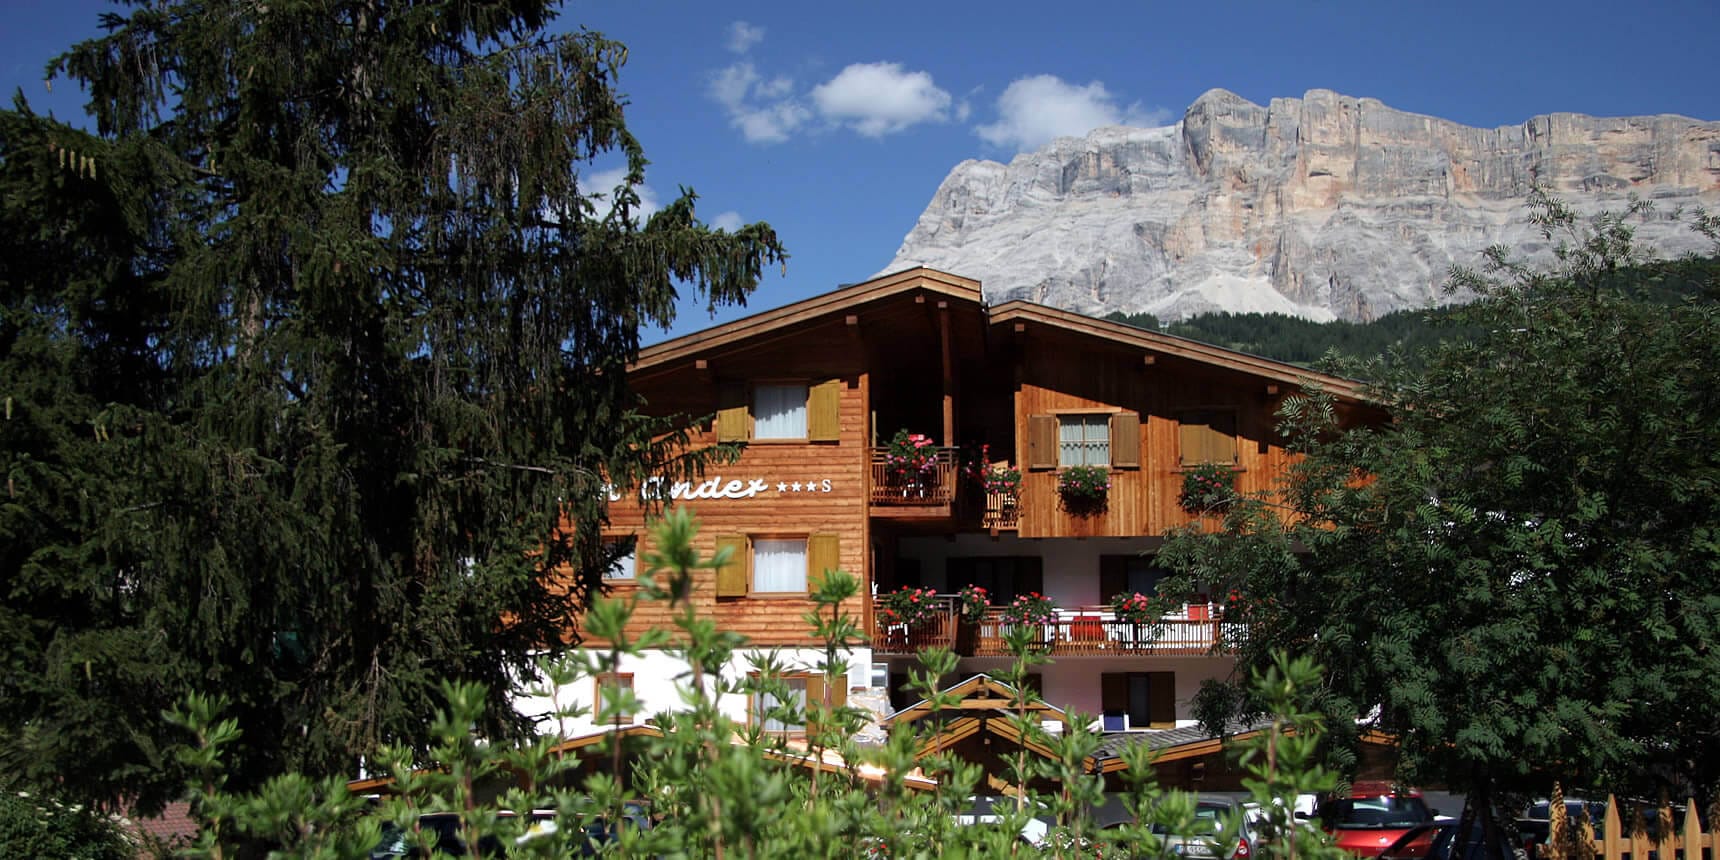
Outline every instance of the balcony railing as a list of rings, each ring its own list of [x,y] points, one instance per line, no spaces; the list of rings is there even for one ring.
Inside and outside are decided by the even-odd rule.
[[[985,505],[982,515],[982,527],[995,530],[1018,530],[1020,523],[1019,489],[1014,490],[989,490],[985,492]]]
[[[891,467],[887,460],[888,449],[880,447],[871,449],[872,486],[871,504],[877,506],[935,507],[951,505],[955,499],[958,474],[957,448],[938,448],[929,470],[906,472]]]
[[[1153,623],[1137,623],[1119,620],[1108,606],[1061,608],[1054,620],[1028,625],[1036,648],[1057,656],[1203,655],[1221,649],[1238,632],[1234,625],[1216,617],[1210,604],[1190,604],[1179,614],[1164,617]],[[994,607],[977,623],[958,619],[953,598],[943,598],[941,609],[931,620],[911,627],[904,625],[875,625],[872,636],[874,650],[880,654],[913,654],[927,647],[944,646],[968,656],[1009,656],[1005,635],[1011,626],[1003,622],[1001,608]]]

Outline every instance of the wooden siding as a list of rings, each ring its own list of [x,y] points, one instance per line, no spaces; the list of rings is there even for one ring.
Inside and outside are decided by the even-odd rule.
[[[1239,492],[1268,491],[1292,460],[1276,436],[1274,413],[1283,395],[1257,378],[1176,358],[1145,363],[1138,354],[1106,349],[1068,336],[1027,334],[1018,355],[1014,434],[1017,462],[1027,463],[1021,495],[1020,534],[1024,537],[1154,536],[1192,520],[1177,504],[1182,481],[1182,435],[1178,416],[1199,411],[1228,410],[1236,415],[1236,462]],[[1049,467],[1057,455],[1043,451],[1055,438],[1055,416],[1097,412],[1120,414],[1113,427],[1134,430],[1139,448],[1112,453],[1112,484],[1106,509],[1083,517],[1065,512],[1056,489],[1059,469]]]
[[[710,415],[718,411],[720,391],[731,399],[736,388],[756,379],[805,379],[815,387],[823,380],[835,380],[821,404],[809,404],[809,427],[815,408],[834,408],[835,441],[751,442],[736,462],[707,470],[707,486],[718,487],[763,480],[769,489],[749,498],[694,499],[670,502],[691,507],[701,523],[697,546],[701,556],[715,552],[720,538],[807,537],[809,561],[833,556],[840,568],[862,578],[861,595],[870,593],[867,553],[867,486],[870,468],[864,383],[859,357],[842,339],[813,335],[785,346],[792,359],[775,352],[710,362],[704,370],[662,376],[645,393],[650,402],[688,413]],[[818,644],[802,617],[815,606],[805,595],[758,595],[717,598],[717,572],[703,570],[696,575],[692,600],[701,614],[760,645],[807,646]],[[645,520],[646,511],[628,492],[610,506],[611,534],[638,534],[641,577],[651,546]],[[636,636],[649,627],[672,628],[672,616],[667,604],[641,601],[629,633]],[[718,439],[714,420],[696,429],[694,444],[710,444]],[[616,582],[611,593],[620,598],[637,592],[637,583]],[[867,623],[864,601],[858,599],[845,608]],[[735,576],[748,577],[747,558],[738,558]],[[822,571],[808,571],[809,589]]]

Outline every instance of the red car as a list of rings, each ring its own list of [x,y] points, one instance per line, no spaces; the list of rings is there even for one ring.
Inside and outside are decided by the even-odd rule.
[[[1364,857],[1376,857],[1413,827],[1432,822],[1434,817],[1418,791],[1401,789],[1386,782],[1365,781],[1355,783],[1349,796],[1328,800],[1320,806],[1318,814],[1322,828],[1333,835],[1337,845],[1353,854]]]

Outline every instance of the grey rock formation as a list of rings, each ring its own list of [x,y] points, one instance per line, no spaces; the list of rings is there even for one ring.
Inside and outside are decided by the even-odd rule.
[[[1366,320],[1399,309],[1439,303],[1451,265],[1474,265],[1489,245],[1506,244],[1531,259],[1550,250],[1527,222],[1526,194],[1536,182],[1581,212],[1623,209],[1632,194],[1655,203],[1657,213],[1637,229],[1639,238],[1666,254],[1708,248],[1671,217],[1679,207],[1720,205],[1720,124],[1673,116],[1606,118],[1554,113],[1496,129],[1473,128],[1320,89],[1260,106],[1222,89],[1197,98],[1178,124],[1157,129],[1101,128],[1082,138],[1063,138],[1008,163],[968,160],[950,172],[885,272],[922,264],[980,279],[991,302],[1022,298],[1091,314],[1144,311],[1172,319],[1212,310],[1282,312],[1310,318]]]

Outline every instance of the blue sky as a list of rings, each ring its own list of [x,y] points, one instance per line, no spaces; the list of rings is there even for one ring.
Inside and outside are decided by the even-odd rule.
[[[699,213],[712,224],[764,220],[778,229],[791,255],[786,273],[771,271],[747,308],[721,312],[723,321],[866,279],[886,266],[945,175],[965,158],[1008,160],[1058,134],[1081,134],[1097,124],[1169,124],[1205,90],[1221,86],[1259,103],[1320,87],[1380,100],[1394,107],[1480,126],[1514,125],[1536,114],[1561,111],[1606,115],[1675,113],[1720,120],[1713,45],[1720,32],[1720,4],[1713,0],[1561,3],[1225,2],[940,3],[936,2],[634,2],[567,5],[557,27],[596,29],[630,46],[619,89],[630,98],[629,122],[653,162],[646,180],[659,201],[686,185],[700,193]],[[96,15],[109,6],[96,0],[3,0],[8,13],[0,37],[6,90],[21,88],[34,106],[68,116],[82,104],[71,86],[43,87],[41,69],[62,47],[96,32]],[[688,333],[711,324],[701,305],[689,301],[670,333]]]

